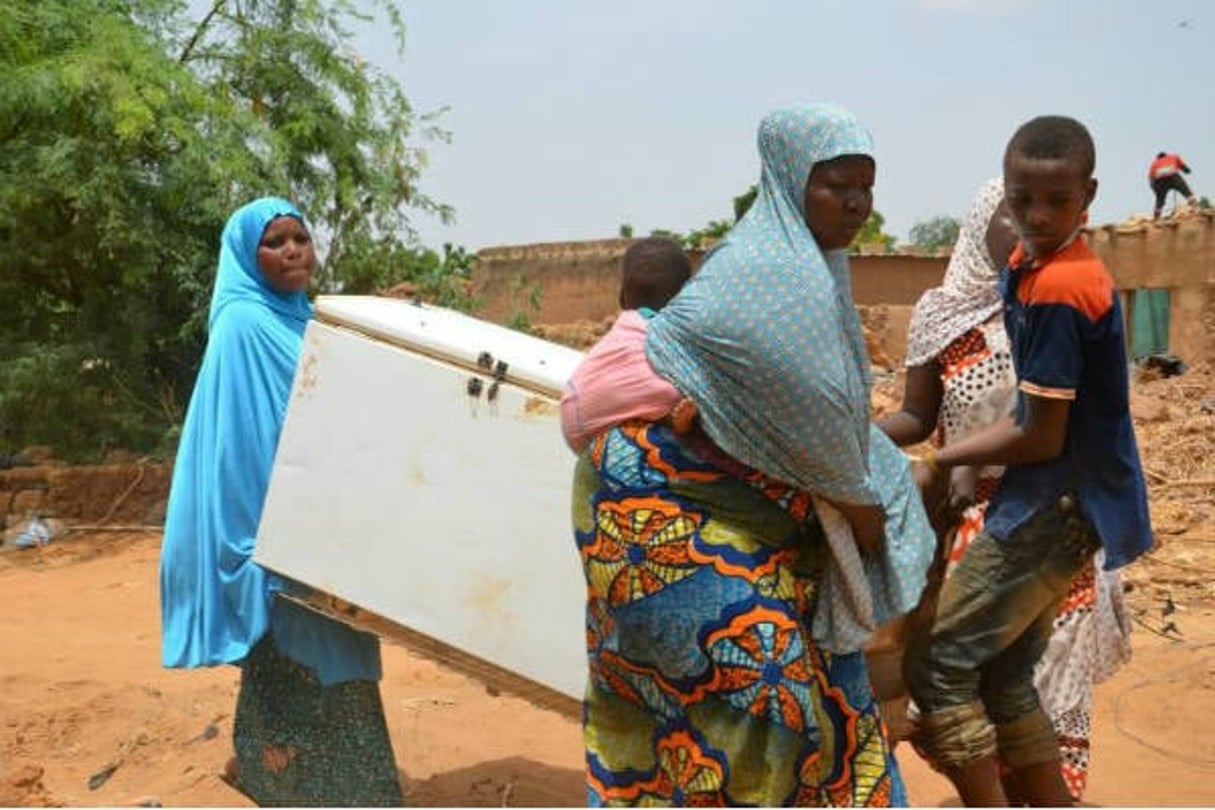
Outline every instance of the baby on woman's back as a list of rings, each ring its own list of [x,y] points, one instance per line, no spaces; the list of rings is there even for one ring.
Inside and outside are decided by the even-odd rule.
[[[678,433],[687,430],[695,416],[695,404],[654,371],[646,356],[645,347],[648,320],[675,296],[691,276],[691,262],[679,245],[670,239],[651,237],[637,241],[626,250],[623,260],[619,301],[622,311],[611,328],[588,352],[567,383],[561,402],[562,429],[567,443],[577,452],[584,450],[594,437],[616,425],[635,419],[655,421],[669,419]]]

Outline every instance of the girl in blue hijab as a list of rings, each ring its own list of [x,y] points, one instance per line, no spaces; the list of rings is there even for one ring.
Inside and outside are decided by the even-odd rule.
[[[168,668],[239,664],[242,681],[233,725],[236,755],[225,776],[259,804],[377,806],[401,804],[401,791],[379,693],[380,660],[378,639],[274,595],[291,585],[252,561],[256,535],[306,325],[312,311],[305,292],[317,259],[303,215],[288,201],[268,196],[246,204],[230,217],[224,229],[208,324],[208,343],[187,412],[170,491],[160,565],[163,664]]]

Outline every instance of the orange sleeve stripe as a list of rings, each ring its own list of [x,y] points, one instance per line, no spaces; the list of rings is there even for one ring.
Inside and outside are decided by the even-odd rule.
[[[1074,389],[1046,387],[1027,381],[1021,381],[1018,386],[1021,391],[1029,395],[1047,399],[1065,400],[1072,401],[1076,400],[1076,392]]]

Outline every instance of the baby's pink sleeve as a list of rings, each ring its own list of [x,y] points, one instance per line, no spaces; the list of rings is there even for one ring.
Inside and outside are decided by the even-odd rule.
[[[567,382],[560,406],[563,432],[568,445],[578,453],[585,449],[593,438],[611,427],[630,420],[658,420],[669,414],[682,397],[677,389],[654,371],[645,355],[646,321],[639,313],[630,310],[622,313],[608,333],[592,347]]]

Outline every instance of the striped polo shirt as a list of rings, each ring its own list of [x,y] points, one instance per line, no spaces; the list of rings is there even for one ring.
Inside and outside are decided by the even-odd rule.
[[[1122,568],[1152,547],[1145,483],[1131,420],[1125,331],[1120,301],[1109,271],[1080,235],[1041,262],[1029,259],[1019,243],[999,279],[1005,319],[1018,386],[1017,421],[1025,419],[1025,396],[1065,399],[1071,402],[1063,451],[1058,457],[1042,463],[1008,466],[987,513],[986,528],[999,540],[1008,539],[1019,525],[1066,493],[1075,496],[1085,517],[1092,523],[1106,552],[1106,569]]]

